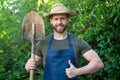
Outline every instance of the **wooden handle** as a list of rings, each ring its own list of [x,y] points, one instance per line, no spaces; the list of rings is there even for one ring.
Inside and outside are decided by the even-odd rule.
[[[30,70],[30,80],[34,80],[34,70]]]
[[[35,53],[34,55],[35,51],[35,47],[36,49],[35,42],[35,25],[36,24],[32,23],[32,41],[31,54],[31,59],[32,57],[34,61],[35,59]],[[30,80],[34,80],[34,70],[30,70]]]

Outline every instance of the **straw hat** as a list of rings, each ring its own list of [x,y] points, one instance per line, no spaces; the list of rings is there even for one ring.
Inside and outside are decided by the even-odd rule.
[[[45,13],[44,16],[45,17],[49,19],[51,15],[58,14],[68,14],[70,17],[75,15],[75,12],[73,11],[71,11],[65,7],[62,3],[58,3],[58,4],[53,5],[51,9],[51,12],[49,13]]]

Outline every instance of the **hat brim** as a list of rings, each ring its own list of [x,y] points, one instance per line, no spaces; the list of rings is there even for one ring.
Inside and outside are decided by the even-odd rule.
[[[69,17],[76,15],[75,14],[75,12],[74,11],[70,11],[68,12],[62,12],[56,13],[58,12],[52,13],[45,13],[44,16],[45,17],[49,19],[50,19],[51,16],[57,14],[65,14],[69,15]]]

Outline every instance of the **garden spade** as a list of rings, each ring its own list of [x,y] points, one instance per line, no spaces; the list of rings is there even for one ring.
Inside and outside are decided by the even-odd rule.
[[[40,13],[34,12],[36,11],[32,11],[30,12],[24,17],[22,25],[22,29],[23,39],[31,42],[32,43],[31,52],[31,59],[32,57],[35,61],[35,56],[36,42],[40,40],[44,39],[45,33],[44,26],[44,22],[42,18],[39,14]],[[34,80],[34,70],[30,70],[30,80]]]

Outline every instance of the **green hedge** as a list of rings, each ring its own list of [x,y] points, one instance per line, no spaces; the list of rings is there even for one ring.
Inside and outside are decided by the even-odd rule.
[[[51,6],[55,3],[61,2],[63,3],[71,9],[76,11],[76,16],[72,17],[70,21],[69,20],[68,31],[80,37],[81,37],[87,41],[98,54],[101,58],[104,63],[104,68],[97,72],[92,74],[84,75],[80,77],[80,80],[119,80],[120,68],[120,53],[119,55],[120,47],[120,26],[119,28],[120,22],[120,1],[118,0],[50,0],[46,3],[42,0],[35,1],[33,0],[4,0],[0,0],[0,29],[0,76],[0,80],[28,80],[29,78],[29,72],[27,72],[24,68],[24,66],[28,58],[30,57],[31,43],[23,41],[21,37],[22,37],[22,30],[21,25],[22,27],[22,21],[25,15],[32,10],[34,10],[38,12],[42,15],[44,13],[49,11]],[[50,34],[52,32],[52,28],[51,25],[48,20],[44,18],[45,23],[46,35]],[[36,76],[36,80],[42,80],[42,74],[43,70],[41,65],[35,72]],[[83,57],[81,57],[80,66],[87,64],[86,59],[85,61]],[[10,5],[11,6],[13,7],[11,9]]]

